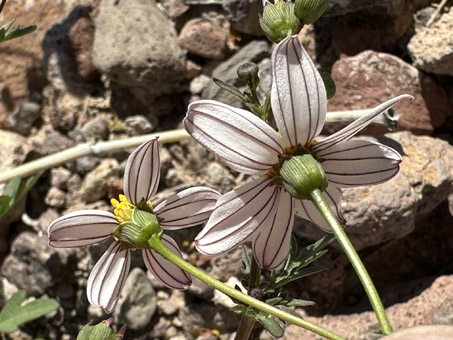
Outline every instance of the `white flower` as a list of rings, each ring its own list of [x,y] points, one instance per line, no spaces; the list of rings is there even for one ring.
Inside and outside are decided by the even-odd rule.
[[[377,143],[349,139],[366,126],[372,119],[403,99],[412,97],[408,95],[402,95],[384,102],[362,117],[340,131],[320,141],[314,140],[322,130],[326,116],[327,102],[324,84],[317,70],[296,36],[292,36],[279,43],[272,55],[272,75],[271,106],[279,132],[250,112],[210,100],[197,101],[190,105],[183,125],[191,136],[222,159],[233,169],[242,173],[261,176],[227,193],[220,198],[206,226],[196,238],[197,249],[203,254],[212,255],[224,253],[246,240],[252,240],[254,256],[260,267],[274,269],[287,258],[290,246],[290,238],[295,214],[313,222],[326,231],[330,229],[322,216],[310,200],[295,199],[278,182],[282,161],[293,156],[293,152],[310,154],[321,164],[328,181],[328,187],[323,193],[340,222],[345,223],[339,207],[341,196],[340,188],[378,184],[390,179],[399,171],[400,155],[390,147]]]
[[[212,189],[204,187],[195,187],[187,189],[175,195],[153,208],[149,200],[157,191],[160,175],[160,161],[157,137],[141,145],[131,154],[127,162],[124,179],[124,195],[120,195],[120,202],[112,198],[112,203],[115,208],[114,213],[92,210],[85,210],[69,213],[55,220],[48,228],[49,245],[55,247],[75,247],[92,244],[111,238],[114,232],[125,222],[130,222],[135,209],[144,209],[157,217],[160,227],[165,230],[173,230],[198,225],[206,221],[211,213],[220,194]],[[88,299],[91,304],[101,306],[108,312],[112,312],[126,279],[130,267],[131,247],[116,238],[94,267],[88,279],[87,292]],[[147,269],[165,286],[176,289],[187,289],[191,283],[191,276],[153,250],[149,249],[143,249],[142,254]],[[167,235],[162,235],[162,242],[178,256],[182,256],[175,241]]]

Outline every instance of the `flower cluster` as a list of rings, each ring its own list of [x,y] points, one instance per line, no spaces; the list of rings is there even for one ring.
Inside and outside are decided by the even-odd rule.
[[[130,252],[135,248],[142,247],[143,260],[148,270],[165,286],[176,289],[187,289],[191,283],[191,277],[171,262],[165,259],[155,251],[146,247],[146,239],[141,241],[140,237],[165,230],[174,230],[198,225],[206,221],[213,209],[220,195],[215,190],[204,187],[193,187],[180,192],[153,208],[150,200],[157,191],[160,175],[160,162],[157,138],[140,145],[130,156],[126,165],[124,180],[124,195],[120,195],[119,201],[113,199],[114,213],[94,210],[83,210],[70,213],[55,220],[48,228],[49,244],[54,247],[75,247],[87,245],[113,238],[114,240],[90,273],[87,286],[87,294],[90,304],[102,306],[107,312],[112,312],[126,279],[130,266],[131,256]],[[176,243],[170,236],[163,234],[160,239],[175,254],[181,254]]]

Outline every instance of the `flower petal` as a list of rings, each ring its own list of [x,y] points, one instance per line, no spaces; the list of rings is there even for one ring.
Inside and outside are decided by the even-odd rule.
[[[276,123],[286,146],[304,145],[320,133],[324,124],[327,108],[327,100],[325,86],[321,77],[315,66],[296,36],[292,36],[281,41],[275,49],[272,55],[272,75],[273,79],[271,97],[271,104]]]
[[[160,164],[158,138],[155,138],[137,147],[129,157],[126,165],[124,179],[124,192],[129,202],[135,205],[143,199],[147,201],[151,197],[156,193],[158,187],[160,176]]]
[[[50,224],[48,229],[49,245],[53,247],[60,247],[64,248],[69,247],[76,247],[91,244],[105,240],[111,236],[115,227],[118,226],[118,222],[115,216],[109,212],[93,210],[82,210],[78,211],[72,212],[58,218]]]
[[[395,176],[399,169],[399,165],[401,161],[400,155],[393,149],[383,144],[367,141],[354,140],[334,145],[323,151],[317,155],[321,162],[323,168],[329,181],[340,187],[349,187],[371,185],[384,182]]]
[[[192,282],[190,275],[168,260],[164,258],[154,250],[150,249],[144,249],[142,253],[145,264],[148,270],[154,275],[157,280],[167,287],[174,289],[184,290],[189,288]],[[183,257],[175,241],[169,235],[163,235],[161,240],[164,245],[175,254],[181,257]]]
[[[93,268],[88,279],[87,290],[87,296],[90,304],[102,306],[108,314],[113,311],[125,282],[130,268],[130,252],[127,250],[121,250],[119,242],[114,242],[109,247]]]
[[[227,163],[234,170],[248,174],[264,174],[273,166],[278,163],[278,155],[283,152],[280,136],[265,122],[250,112],[223,104],[219,102],[208,100],[202,100],[190,104],[184,122],[184,126],[188,133],[200,143]]]
[[[215,255],[227,252],[237,245],[243,242],[256,230],[264,223],[268,215],[272,212],[277,196],[277,190],[279,187],[271,184],[272,179],[261,177],[225,194],[218,200],[217,205],[206,225],[194,240],[198,251],[207,255]]]
[[[214,208],[217,201],[221,195],[216,191],[207,187],[192,187],[176,194],[160,204],[154,209],[154,213],[161,219],[160,225],[163,229],[170,230],[178,229],[198,225],[207,221]]]
[[[391,99],[381,104],[374,108],[367,114],[358,119],[341,130],[320,141],[315,143],[312,147],[312,150],[316,153],[329,148],[338,143],[349,140],[351,138],[357,133],[369,124],[375,117],[384,112],[396,104],[400,101],[406,99],[413,99],[413,97],[405,94],[406,95],[401,95]]]
[[[276,200],[278,203],[274,205],[272,213],[268,217],[266,221],[260,229],[256,231],[257,235],[253,241],[253,250],[256,261],[261,268],[274,269],[280,265],[287,257],[289,253],[291,240],[291,234],[294,222],[294,205],[292,197],[283,188],[279,187],[277,199]]]
[[[321,214],[315,206],[310,200],[295,200],[295,207],[297,215],[314,223],[323,230],[327,232],[332,232],[330,227]],[[346,221],[343,216],[340,207],[341,195],[341,190],[336,186],[330,183],[328,187],[323,193],[331,209],[337,218],[341,225],[345,225]]]

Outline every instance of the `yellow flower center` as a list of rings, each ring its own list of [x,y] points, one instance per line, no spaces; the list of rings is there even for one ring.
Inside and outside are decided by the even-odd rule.
[[[121,194],[119,196],[119,201],[113,198],[111,199],[111,203],[114,208],[114,214],[117,218],[120,224],[127,221],[131,221],[132,217],[132,212],[134,208],[134,206],[130,203],[128,201],[125,195]]]

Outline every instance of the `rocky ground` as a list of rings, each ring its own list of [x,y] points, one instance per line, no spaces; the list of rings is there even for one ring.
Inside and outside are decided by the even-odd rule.
[[[15,15],[22,26],[37,24],[39,29],[35,33],[0,45],[0,139],[0,172],[22,163],[88,141],[117,139],[180,127],[188,103],[199,98],[210,98],[238,106],[236,99],[212,83],[212,76],[239,86],[235,71],[242,62],[253,61],[261,68],[261,91],[269,90],[271,45],[260,33],[257,13],[261,12],[261,0],[86,0],[38,1],[9,0],[0,17],[2,24]],[[398,149],[404,157],[400,173],[392,180],[379,186],[344,190],[343,210],[348,222],[347,231],[362,256],[382,296],[395,330],[419,324],[453,324],[453,318],[453,80],[453,9],[446,5],[428,26],[437,5],[427,0],[344,1],[332,0],[328,11],[314,26],[304,27],[301,38],[320,69],[331,72],[338,91],[329,102],[329,111],[341,111],[371,107],[397,94],[409,93],[415,100],[397,105],[400,131],[387,133],[369,130],[373,137]],[[65,212],[85,208],[109,209],[109,199],[120,194],[127,151],[104,156],[86,156],[46,171],[28,195],[9,215],[0,220],[0,305],[20,288],[30,296],[55,298],[61,306],[56,313],[26,325],[6,339],[75,339],[79,329],[90,320],[99,321],[107,317],[100,308],[89,306],[85,293],[88,273],[108,244],[76,249],[55,249],[48,247],[46,234],[49,223]],[[120,300],[113,314],[116,326],[127,325],[126,339],[232,339],[239,317],[225,306],[225,299],[198,281],[186,292],[172,291],[163,287],[150,276],[137,255]],[[376,339],[377,324],[358,281],[346,259],[334,244],[320,262],[327,270],[289,286],[292,296],[315,301],[317,305],[294,311],[351,339]],[[193,141],[166,144],[161,150],[162,170],[161,184],[162,197],[178,189],[198,184],[208,185],[225,193],[245,179],[226,167]],[[196,254],[191,243],[200,227],[173,234],[189,259],[221,280],[240,278],[240,251],[211,259]],[[299,219],[295,230],[301,244],[318,238],[323,234]],[[289,325],[283,339],[320,339]],[[271,339],[270,335],[258,328],[252,335],[257,339]]]

